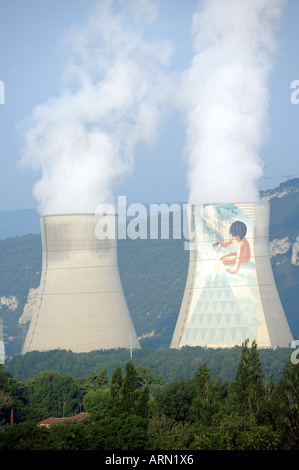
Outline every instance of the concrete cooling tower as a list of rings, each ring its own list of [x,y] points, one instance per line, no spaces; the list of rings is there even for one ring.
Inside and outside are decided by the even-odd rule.
[[[93,350],[123,348],[140,348],[127,306],[124,295],[119,275],[117,257],[117,237],[101,239],[95,235],[97,224],[103,222],[103,217],[109,217],[116,230],[116,215],[98,216],[89,214],[61,215],[42,216],[40,220],[41,225],[42,247],[43,256],[42,263],[42,271],[36,307],[32,318],[23,349],[23,353],[34,350],[43,351],[57,349],[64,349],[76,352],[88,352]]]
[[[209,204],[188,206],[189,231],[194,234],[194,244],[190,246],[188,275],[183,299],[170,348],[180,348],[186,345],[216,348],[240,346],[248,338],[251,344],[254,339],[259,348],[289,347],[293,339],[278,294],[273,276],[269,253],[269,224],[270,214],[269,203]]]

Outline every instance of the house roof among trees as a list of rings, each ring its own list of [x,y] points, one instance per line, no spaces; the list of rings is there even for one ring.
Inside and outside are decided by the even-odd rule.
[[[79,413],[70,417],[64,418],[48,418],[39,422],[39,425],[44,426],[48,426],[52,424],[61,423],[62,423],[69,420],[82,420],[87,418],[88,417],[88,413],[84,412],[80,413]]]

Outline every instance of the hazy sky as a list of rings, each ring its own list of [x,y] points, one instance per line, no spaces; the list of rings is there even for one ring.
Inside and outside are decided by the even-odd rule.
[[[69,55],[68,47],[64,39],[67,32],[74,26],[80,29],[87,22],[91,12],[91,4],[102,1],[60,0],[0,0],[0,79],[5,85],[5,104],[0,105],[1,178],[0,193],[0,210],[36,208],[37,202],[31,192],[40,176],[41,169],[20,168],[22,142],[17,128],[25,117],[31,114],[34,108],[60,95],[64,85],[63,79]],[[270,100],[268,109],[269,117],[269,135],[259,154],[265,168],[260,184],[261,189],[274,187],[287,178],[299,176],[298,166],[299,122],[299,106],[291,103],[291,83],[299,78],[299,28],[299,1],[289,0],[277,35],[278,47],[274,55],[275,60],[269,81]],[[152,144],[137,142],[134,152],[134,163],[132,171],[125,177],[116,194],[127,196],[127,202],[180,202],[188,200],[187,167],[183,152],[186,141],[186,124],[180,112],[174,109],[156,122],[158,133]],[[196,0],[160,0],[159,15],[153,27],[147,29],[148,40],[169,41],[172,48],[172,54],[167,63],[166,69],[172,77],[179,77],[182,72],[190,67],[194,53],[192,46],[191,29],[192,15],[200,3]],[[218,89],[222,89],[221,78],[215,77]],[[147,75],[150,84],[153,79]]]

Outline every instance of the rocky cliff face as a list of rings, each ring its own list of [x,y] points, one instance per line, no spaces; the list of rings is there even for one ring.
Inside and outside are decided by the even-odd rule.
[[[9,310],[15,311],[17,308],[19,304],[17,297],[12,295],[8,297],[4,296],[0,297],[0,310],[3,306],[7,306]]]
[[[272,261],[276,264],[280,264],[283,260],[286,262],[291,262],[294,266],[299,266],[299,234],[295,237],[284,237],[280,239],[274,239],[270,242],[269,246],[270,254],[271,259],[279,255],[285,255],[285,258],[280,257]]]
[[[24,307],[23,312],[19,320],[19,324],[25,324],[31,321],[31,320],[36,303],[36,299],[38,291],[38,288],[30,288],[27,298],[27,301]]]
[[[273,198],[281,198],[291,193],[295,194],[299,192],[299,187],[297,187],[297,180],[299,179],[294,179],[282,184],[277,188],[268,190],[263,192],[262,195],[262,199],[266,201],[270,201]]]
[[[288,252],[289,250],[292,246],[292,242],[289,237],[284,237],[281,239],[273,239],[270,243],[269,245],[270,255],[271,258],[276,256],[277,254],[282,255]]]
[[[292,246],[292,264],[296,266],[299,266],[299,234],[296,238],[296,239]]]
[[[282,236],[278,237],[274,235],[276,237],[271,239],[269,247],[270,251],[270,255],[274,264],[279,264],[283,262],[289,262],[295,266],[299,266],[299,224],[298,226],[299,214],[298,210],[299,204],[299,179],[296,178],[283,183],[277,188],[265,191],[262,195],[263,200],[269,201],[271,208],[271,218],[273,217],[277,221],[272,224],[274,232],[278,232],[278,226]]]

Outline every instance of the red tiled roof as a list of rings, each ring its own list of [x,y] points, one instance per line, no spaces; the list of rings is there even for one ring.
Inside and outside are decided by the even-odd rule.
[[[83,413],[79,413],[71,417],[67,418],[64,419],[84,419],[88,417],[90,415],[86,412],[81,412]]]
[[[50,425],[52,424],[64,422],[68,420],[81,420],[86,418],[89,416],[87,412],[86,414],[85,412],[83,413],[79,413],[73,416],[65,418],[48,418],[39,422],[38,424],[41,425]]]

